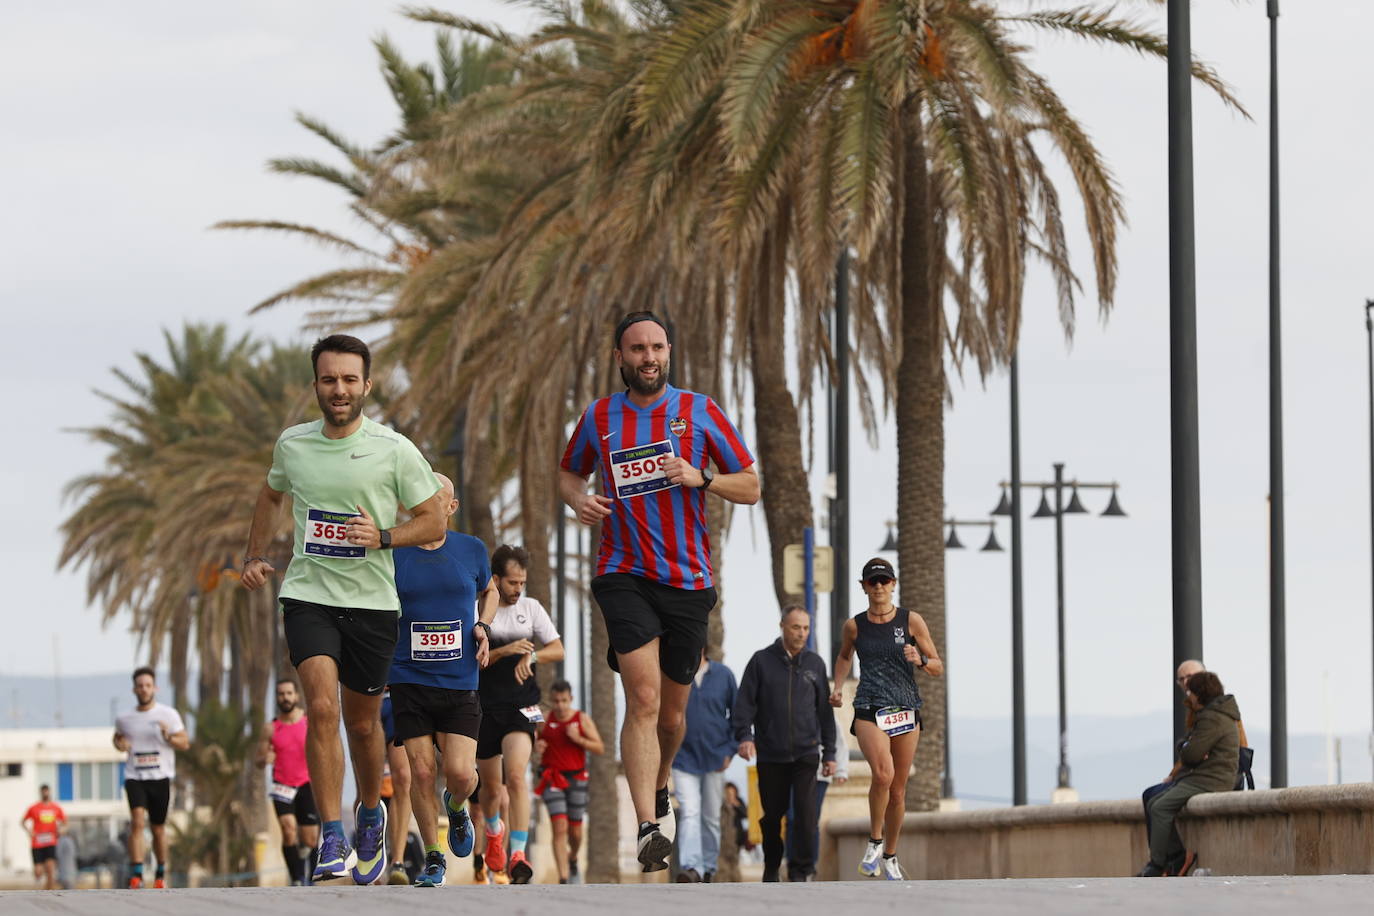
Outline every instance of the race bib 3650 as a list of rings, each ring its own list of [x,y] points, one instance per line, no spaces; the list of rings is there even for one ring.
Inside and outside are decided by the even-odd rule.
[[[307,512],[306,529],[304,533],[304,553],[308,555],[331,558],[364,558],[367,548],[350,544],[346,540],[346,527],[349,519],[355,517],[357,513],[346,513],[332,512],[310,508]]]

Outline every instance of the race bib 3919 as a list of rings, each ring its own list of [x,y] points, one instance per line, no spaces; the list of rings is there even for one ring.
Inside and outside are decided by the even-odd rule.
[[[415,661],[446,661],[462,658],[461,619],[452,621],[416,621],[411,623],[411,658]]]

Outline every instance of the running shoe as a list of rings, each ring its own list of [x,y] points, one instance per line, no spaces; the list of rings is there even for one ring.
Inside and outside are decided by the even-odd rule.
[[[859,873],[866,877],[878,877],[880,873],[880,862],[883,851],[883,845],[881,841],[875,843],[870,840],[867,844],[863,857],[859,866]]]
[[[492,883],[495,885],[509,885],[511,881],[510,877],[503,871],[492,871],[491,874]]]
[[[312,883],[347,877],[357,862],[357,853],[343,836],[325,830],[321,843],[317,863],[312,876]]]
[[[160,878],[155,878],[154,885],[154,889],[164,889],[167,887],[166,882],[164,878],[158,877]]]
[[[667,859],[672,850],[672,842],[665,837],[658,825],[653,825],[652,829],[641,834],[638,840],[637,858],[641,865],[643,872],[654,872],[666,869],[668,865]]]
[[[528,884],[533,876],[533,870],[526,858],[524,851],[516,851],[511,854],[508,869],[511,883],[518,885]]]
[[[471,854],[474,847],[475,837],[472,823],[466,807],[460,811],[454,810],[451,803],[453,797],[446,789],[443,795],[445,808],[449,818],[448,843],[450,850],[455,856],[462,858]]]
[[[666,786],[656,791],[655,802],[655,815],[661,832],[670,844],[675,840],[676,832],[676,813],[671,802],[671,796]]]
[[[569,874],[568,883],[573,884],[582,884],[580,870],[577,862],[574,860],[569,862]]]
[[[499,829],[494,832],[488,827],[486,834],[485,865],[493,875],[504,871],[506,864],[506,855],[504,846],[505,838],[505,823],[500,823]]]
[[[379,804],[380,817],[368,824],[358,823],[360,804],[355,806],[355,821],[358,825],[355,834],[355,843],[357,850],[357,859],[352,869],[352,873],[355,883],[361,885],[370,885],[379,881],[387,867],[387,855],[385,845],[387,821],[387,813],[385,804]]]
[[[473,874],[473,883],[484,885],[488,883],[488,875],[485,866],[475,866]]]
[[[886,880],[893,881],[901,881],[905,879],[896,856],[883,856],[882,861],[883,876]]]
[[[143,885],[143,881],[141,876],[132,876],[129,878],[128,889],[142,889]]]
[[[405,886],[411,883],[405,867],[402,863],[393,863],[389,871],[387,883],[389,885]]]
[[[446,869],[446,861],[442,853],[437,851],[431,851],[426,854],[425,865],[422,871],[414,883],[414,887],[440,887],[444,884]]]

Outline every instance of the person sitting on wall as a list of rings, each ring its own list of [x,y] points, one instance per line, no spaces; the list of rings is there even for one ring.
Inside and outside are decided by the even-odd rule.
[[[1175,819],[1191,797],[1202,793],[1234,790],[1240,746],[1237,724],[1242,716],[1234,697],[1225,693],[1221,681],[1214,672],[1202,671],[1189,675],[1186,686],[1190,702],[1197,710],[1195,723],[1184,740],[1179,755],[1182,768],[1168,789],[1152,797],[1146,802],[1150,853],[1150,860],[1139,873],[1139,877],[1185,876],[1197,865],[1197,851],[1186,850],[1175,826]]]

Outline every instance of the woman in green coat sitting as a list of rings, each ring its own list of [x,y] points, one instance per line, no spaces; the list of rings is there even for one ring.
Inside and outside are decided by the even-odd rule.
[[[1175,819],[1190,798],[1200,793],[1232,790],[1235,785],[1240,746],[1237,725],[1241,717],[1235,698],[1226,693],[1216,673],[1203,671],[1190,676],[1185,684],[1199,710],[1193,727],[1185,739],[1180,752],[1181,772],[1170,788],[1150,799],[1146,806],[1147,816],[1150,821],[1150,860],[1140,873],[1141,877],[1188,874],[1197,863],[1196,852],[1186,851],[1175,826]]]

